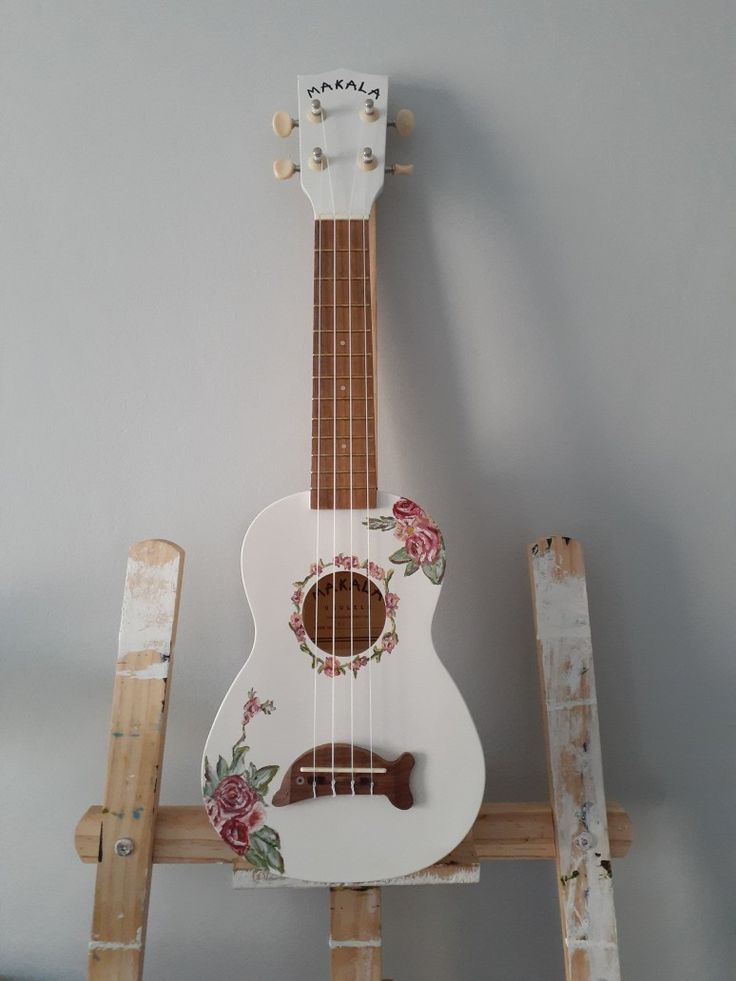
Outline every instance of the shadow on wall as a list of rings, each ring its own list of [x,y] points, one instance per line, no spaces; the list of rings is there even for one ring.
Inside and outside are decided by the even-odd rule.
[[[480,729],[487,756],[487,798],[502,799],[546,796],[546,778],[525,555],[525,544],[542,534],[565,533],[582,539],[586,551],[598,684],[603,703],[604,765],[612,798],[618,795],[645,826],[629,861],[643,860],[639,848],[654,842],[652,821],[676,821],[684,800],[668,800],[667,756],[650,752],[641,721],[650,712],[665,744],[682,742],[681,714],[660,692],[672,666],[672,650],[694,651],[697,639],[687,614],[687,584],[675,529],[663,526],[654,501],[631,500],[627,482],[602,440],[604,411],[576,343],[577,332],[557,269],[556,245],[531,207],[533,196],[516,162],[508,159],[493,139],[492,112],[486,129],[444,90],[401,85],[401,102],[414,107],[419,124],[409,148],[391,139],[388,158],[418,163],[411,188],[387,188],[379,215],[379,344],[384,412],[395,391],[401,423],[392,422],[399,460],[405,452],[421,473],[422,461],[444,462],[422,481],[435,502],[443,502],[450,559],[461,554],[462,576],[448,576],[435,626],[438,650],[463,690]],[[547,459],[519,457],[518,473],[498,472],[477,446],[479,428],[492,450],[495,420],[470,418],[460,363],[463,310],[446,296],[448,250],[459,241],[485,242],[493,228],[524,278],[527,336],[504,339],[503,350],[516,343],[536,404],[520,406],[529,447],[547,446]],[[422,899],[425,915],[441,929],[444,950],[464,950],[472,964],[485,948],[484,930],[472,934],[460,910],[439,891]],[[547,862],[516,876],[486,866],[482,880],[505,881],[507,909],[528,910],[533,882],[556,903],[553,872]],[[558,921],[553,911],[542,929],[535,923],[534,965],[527,950],[508,955],[503,976],[524,976],[522,970],[544,973],[559,949]],[[718,821],[712,813],[700,840],[704,875],[723,890],[719,910],[729,908],[724,874],[707,842],[706,827]],[[390,902],[394,942],[413,935],[413,919],[405,904]],[[702,667],[691,657],[679,660],[680,684],[695,691],[703,687]],[[725,949],[726,923],[705,926],[713,950]],[[626,594],[633,589],[652,593],[646,603],[627,605]],[[444,241],[436,212],[457,216]],[[495,312],[488,308],[488,348],[505,327],[491,323]],[[385,197],[403,192],[401,209],[386,207]],[[663,898],[660,931],[667,930],[667,898]],[[592,502],[577,519],[572,501]],[[465,523],[453,525],[452,511],[460,506]],[[659,951],[659,964],[665,973],[670,953]],[[652,682],[646,691],[636,690],[643,674]],[[693,827],[705,817],[692,813],[686,823]],[[466,952],[475,935],[479,948],[475,955]],[[558,508],[538,506],[546,495]],[[454,977],[449,963],[441,977]],[[605,509],[605,521],[594,520]]]

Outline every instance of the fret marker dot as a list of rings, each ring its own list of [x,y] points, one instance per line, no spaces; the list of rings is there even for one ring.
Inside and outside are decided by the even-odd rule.
[[[345,340],[341,340],[340,343],[341,346],[345,346]]]
[[[340,390],[344,392],[346,389],[345,385],[341,385],[340,388]]]
[[[342,443],[341,446],[342,450],[346,450],[347,449],[347,445],[346,443]]]

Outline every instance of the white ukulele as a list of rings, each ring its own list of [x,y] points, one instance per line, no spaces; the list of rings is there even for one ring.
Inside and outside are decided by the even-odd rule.
[[[313,393],[311,449],[311,490],[281,499],[260,513],[246,533],[242,551],[242,579],[256,623],[255,646],[222,703],[207,740],[203,765],[203,791],[209,819],[224,841],[257,868],[298,879],[329,883],[371,882],[408,874],[441,859],[465,836],[477,815],[484,790],[484,755],[469,711],[432,645],[431,624],[445,570],[445,542],[437,524],[418,503],[376,490],[374,235],[371,209],[384,183],[388,78],[341,70],[298,78],[299,121],[277,112],[273,128],[284,137],[298,124],[301,183],[315,214]],[[411,131],[412,114],[402,109],[394,124],[400,132]],[[276,177],[289,177],[297,168],[287,160],[275,162]]]

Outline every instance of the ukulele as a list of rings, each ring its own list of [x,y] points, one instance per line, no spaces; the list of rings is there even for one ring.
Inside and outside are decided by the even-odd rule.
[[[394,123],[387,123],[387,77],[340,70],[298,78],[299,119],[277,112],[273,129],[282,137],[299,127],[299,165],[276,160],[274,174],[282,180],[297,171],[314,211],[314,253],[311,460],[311,490],[285,497],[263,510],[249,527],[242,546],[242,581],[257,626],[253,650],[227,693],[208,735],[203,760],[203,793],[208,817],[221,838],[258,870],[321,883],[375,882],[408,874],[443,858],[467,834],[479,811],[485,779],[482,748],[469,711],[432,645],[431,624],[446,566],[444,537],[436,521],[415,501],[377,490],[375,240],[372,210],[387,172],[410,172],[407,167],[385,167],[387,125],[405,134],[414,126],[411,112],[402,109]]]

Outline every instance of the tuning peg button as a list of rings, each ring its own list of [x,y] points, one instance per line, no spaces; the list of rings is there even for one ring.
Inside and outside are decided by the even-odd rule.
[[[414,165],[412,164],[395,164],[385,169],[387,174],[388,173],[395,176],[409,176],[413,175]]]
[[[293,119],[288,112],[282,111],[276,111],[272,118],[272,128],[276,135],[283,138],[288,137],[294,128],[298,125],[298,121]]]
[[[278,159],[273,162],[273,173],[275,178],[282,181],[290,179],[299,168],[290,159]]]
[[[388,125],[393,125],[400,136],[408,136],[413,132],[415,124],[415,118],[413,112],[408,109],[400,109],[397,114],[396,119]]]

